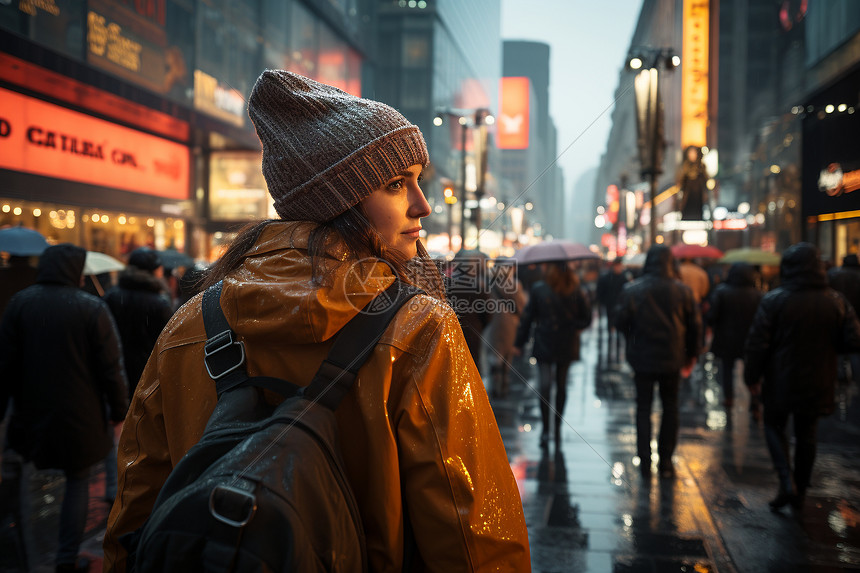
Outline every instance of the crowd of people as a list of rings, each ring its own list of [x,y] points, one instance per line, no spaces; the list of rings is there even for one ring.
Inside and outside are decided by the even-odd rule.
[[[244,346],[249,374],[308,384],[325,356],[333,336],[380,292],[399,280],[421,291],[398,312],[335,417],[350,446],[344,449],[344,469],[359,505],[371,571],[423,569],[427,559],[442,560],[451,570],[529,570],[528,538],[519,493],[489,401],[510,399],[515,382],[510,367],[525,356],[535,359],[541,419],[540,447],[561,446],[570,365],[580,359],[580,336],[596,317],[607,329],[609,363],[630,363],[636,391],[636,462],[643,475],[671,479],[679,424],[679,386],[707,350],[720,360],[724,404],[732,408],[737,384],[745,383],[756,400],[753,416],[761,416],[780,487],[770,506],[802,509],[814,462],[817,418],[832,411],[837,377],[859,376],[860,329],[854,309],[860,297],[860,265],[853,254],[827,276],[815,246],[801,242],[783,253],[778,285],[763,293],[754,268],[739,262],[716,285],[694,260],[676,260],[669,246],[651,246],[642,269],[635,274],[616,259],[596,278],[582,262],[550,261],[524,268],[511,259],[491,259],[477,251],[462,251],[450,261],[433,261],[417,237],[430,209],[419,184],[429,158],[421,131],[392,108],[285,71],[266,70],[249,97],[249,113],[263,147],[262,169],[279,218],[247,226],[218,261],[206,270],[192,269],[170,289],[159,254],[146,246],[129,254],[127,267],[101,297],[82,290],[85,249],[66,243],[46,248],[33,275],[6,298],[0,328],[0,412],[6,420],[3,469],[17,462],[25,545],[33,535],[27,531],[28,474],[47,467],[64,471],[66,482],[58,535],[57,571],[86,571],[78,556],[86,520],[89,476],[103,463],[106,469],[106,501],[112,504],[105,540],[105,571],[127,571],[128,549],[121,540],[144,523],[168,474],[200,438],[218,399],[204,363],[207,340],[198,292],[220,283],[220,303],[229,326]],[[662,407],[656,454],[651,449],[655,385]],[[792,419],[796,444],[793,460],[789,450],[788,421]],[[117,447],[113,428],[122,426]]]

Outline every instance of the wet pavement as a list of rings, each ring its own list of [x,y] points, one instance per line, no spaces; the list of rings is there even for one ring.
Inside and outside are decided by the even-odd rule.
[[[734,406],[724,407],[714,364],[704,359],[689,381],[682,383],[680,441],[673,460],[678,477],[664,480],[651,471],[645,478],[639,472],[635,435],[635,391],[628,365],[608,367],[598,349],[596,327],[583,333],[583,359],[571,368],[561,445],[539,448],[540,416],[534,385],[534,367],[522,366],[515,396],[494,404],[514,471],[519,481],[529,530],[534,572],[580,571],[585,572],[819,572],[860,570],[860,405],[856,384],[839,388],[839,410],[820,424],[818,457],[803,513],[772,512],[766,503],[776,495],[777,482],[765,444],[762,427],[749,413],[749,394],[738,380]],[[659,426],[659,413],[654,413],[654,428]]]
[[[804,513],[770,512],[767,502],[775,495],[777,483],[765,445],[761,424],[750,417],[746,389],[738,382],[734,407],[724,408],[713,365],[707,360],[682,387],[680,440],[675,457],[676,479],[661,479],[653,472],[643,479],[635,457],[635,405],[632,373],[626,365],[608,367],[598,351],[597,327],[583,332],[583,359],[571,368],[561,445],[539,446],[540,414],[534,384],[535,368],[522,361],[513,376],[511,397],[492,401],[519,486],[529,531],[534,572],[611,572],[615,573],[664,572],[820,572],[860,570],[860,401],[856,384],[840,387],[838,411],[820,423],[818,455]],[[51,571],[63,476],[41,471],[31,485],[37,500],[34,515],[39,533],[33,571]],[[103,472],[92,476],[90,512],[82,554],[91,558],[91,572],[101,571],[101,541],[109,506],[102,500],[104,489]],[[20,571],[14,519],[8,512],[0,518],[0,572]],[[0,498],[8,492],[9,482],[0,483]],[[659,422],[659,400],[653,420]]]

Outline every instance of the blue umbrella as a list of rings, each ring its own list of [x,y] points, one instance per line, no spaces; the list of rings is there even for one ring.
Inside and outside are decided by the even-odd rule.
[[[21,226],[17,226],[3,229],[0,229],[0,252],[6,252],[14,256],[35,256],[40,255],[49,245],[45,237],[40,233],[34,230]]]

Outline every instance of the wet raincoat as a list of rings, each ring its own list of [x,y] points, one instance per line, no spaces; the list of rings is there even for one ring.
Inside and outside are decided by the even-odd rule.
[[[337,411],[346,471],[358,501],[366,535],[370,571],[400,571],[403,565],[404,517],[411,521],[419,557],[415,571],[530,571],[528,541],[519,493],[484,387],[470,355],[454,312],[447,304],[421,294],[399,311]],[[336,246],[329,249],[332,277],[325,287],[313,285],[306,248],[309,223],[278,223],[269,224],[239,267],[224,280],[221,304],[230,326],[246,344],[249,375],[277,376],[299,384],[307,384],[329,349],[332,336],[368,301],[393,280],[387,266],[378,262],[359,269],[343,259]],[[203,346],[206,339],[198,296],[182,307],[171,320],[156,345],[133,398],[119,444],[119,494],[110,514],[104,548],[106,571],[125,571],[125,553],[117,539],[142,524],[170,470],[200,437],[216,402],[216,390],[203,365]]]

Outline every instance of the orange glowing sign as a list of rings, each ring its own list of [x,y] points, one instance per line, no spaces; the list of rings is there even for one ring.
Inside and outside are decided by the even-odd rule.
[[[7,169],[180,200],[188,199],[189,194],[189,151],[185,146],[0,88],[0,168]]]
[[[690,146],[701,147],[707,145],[709,75],[709,0],[683,0],[683,29],[682,94],[681,149]]]
[[[500,108],[497,135],[497,148],[502,149],[525,149],[529,147],[529,98],[530,80],[526,77],[503,77],[501,81]]]

